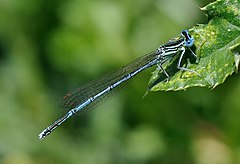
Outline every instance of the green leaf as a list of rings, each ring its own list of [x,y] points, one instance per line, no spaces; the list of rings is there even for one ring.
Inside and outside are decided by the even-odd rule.
[[[210,19],[207,25],[200,24],[200,25],[193,27],[190,31],[191,35],[195,37],[195,42],[193,48],[191,48],[198,57],[197,61],[192,60],[191,56],[191,52],[186,52],[184,61],[182,61],[182,66],[192,70],[196,71],[200,76],[195,73],[179,70],[176,68],[178,57],[170,63],[164,66],[167,72],[171,75],[171,79],[166,83],[166,77],[163,73],[158,70],[154,71],[149,83],[149,90],[154,91],[184,90],[190,87],[197,86],[213,88],[220,84],[224,82],[226,78],[234,72],[237,72],[239,64],[240,58],[240,11],[240,3],[236,0],[226,0],[224,1],[217,1],[206,6],[202,10],[206,12],[209,19]]]

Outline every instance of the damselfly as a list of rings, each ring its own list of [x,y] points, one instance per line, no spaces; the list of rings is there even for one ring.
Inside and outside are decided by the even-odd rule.
[[[103,76],[80,87],[74,91],[69,93],[63,98],[62,107],[70,109],[65,115],[57,120],[49,126],[39,134],[39,138],[42,139],[44,138],[52,132],[59,126],[68,119],[78,112],[92,109],[100,102],[111,96],[110,95],[122,86],[133,77],[142,71],[146,69],[155,65],[166,75],[167,79],[171,78],[170,77],[163,67],[163,64],[172,59],[178,54],[180,55],[177,66],[178,69],[195,73],[197,72],[181,66],[181,62],[185,52],[185,47],[191,47],[194,42],[194,38],[189,34],[187,30],[183,30],[181,34],[177,39],[169,41],[165,44],[161,45],[157,50],[147,54],[137,59],[115,71],[109,73]],[[195,58],[197,56],[191,51]]]

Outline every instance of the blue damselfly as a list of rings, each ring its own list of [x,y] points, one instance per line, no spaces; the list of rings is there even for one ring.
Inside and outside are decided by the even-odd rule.
[[[183,30],[180,36],[176,39],[168,42],[162,45],[156,50],[141,57],[140,57],[128,64],[115,71],[109,73],[80,87],[74,91],[69,93],[63,98],[62,107],[70,109],[65,115],[57,120],[49,126],[39,134],[39,138],[42,139],[48,135],[64,122],[78,112],[92,109],[100,102],[111,96],[110,95],[126,83],[130,79],[142,71],[146,69],[155,65],[166,75],[167,79],[171,78],[170,77],[163,67],[163,64],[172,59],[178,54],[180,55],[177,66],[178,69],[195,73],[197,72],[181,66],[181,62],[185,52],[185,47],[191,47],[194,42],[194,38],[189,34],[187,30]],[[191,51],[195,58],[197,56]]]

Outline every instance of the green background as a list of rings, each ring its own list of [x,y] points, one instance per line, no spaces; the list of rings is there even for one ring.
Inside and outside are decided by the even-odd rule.
[[[65,123],[44,140],[40,141],[37,136],[43,129],[67,111],[58,108],[62,97],[68,92],[89,81],[94,79],[107,72],[122,66],[141,55],[148,53],[178,34],[184,29],[188,29],[199,23],[207,23],[207,19],[202,11],[197,6],[205,6],[208,1],[172,0],[130,0],[71,0],[67,1],[59,0],[48,1],[44,0],[0,0],[0,127],[0,163],[7,164],[73,163],[96,164],[117,164],[128,163],[132,164],[159,163],[231,164],[240,162],[240,110],[239,95],[240,91],[239,74],[235,74],[227,79],[225,83],[212,90],[205,88],[192,88],[185,91],[173,92],[151,92],[143,100],[142,98],[147,88],[148,81],[154,68],[145,71],[137,77],[119,94],[93,111],[76,116]]]

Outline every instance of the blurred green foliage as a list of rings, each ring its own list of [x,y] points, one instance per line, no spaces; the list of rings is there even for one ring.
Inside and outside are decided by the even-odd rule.
[[[65,93],[113,69],[117,68],[142,55],[157,48],[161,44],[180,33],[182,29],[187,29],[198,23],[206,22],[204,15],[197,6],[203,6],[207,3],[202,1],[176,0],[154,0],[150,1],[124,0],[120,1],[108,0],[71,0],[67,1],[25,0],[20,1],[12,0],[0,0],[0,106],[1,110],[0,119],[0,163],[6,164],[75,163],[95,164],[126,163],[177,163],[218,164],[239,163],[240,149],[240,119],[240,106],[238,96],[240,92],[239,74],[235,74],[228,78],[225,83],[212,90],[201,88],[193,88],[183,92],[157,92],[148,94],[144,99],[140,99],[145,93],[152,69],[143,72],[120,94],[91,112],[84,113],[69,120],[43,141],[38,141],[38,134],[50,123],[66,112],[57,108],[59,101]]]

